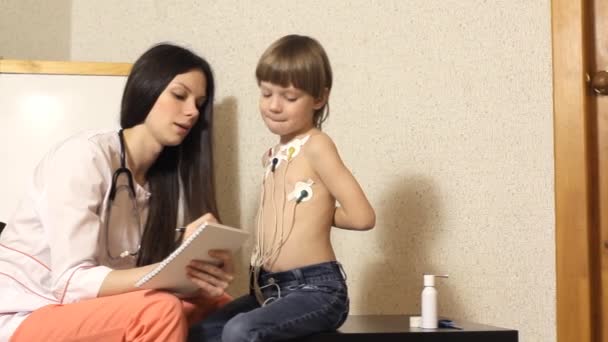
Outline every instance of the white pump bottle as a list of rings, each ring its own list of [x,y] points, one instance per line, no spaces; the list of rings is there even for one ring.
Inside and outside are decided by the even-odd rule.
[[[434,275],[424,274],[424,287],[421,296],[421,305],[422,309],[421,318],[421,328],[428,329],[436,329],[438,326],[437,301],[437,291],[435,287],[435,277],[439,277],[448,278],[448,275]]]

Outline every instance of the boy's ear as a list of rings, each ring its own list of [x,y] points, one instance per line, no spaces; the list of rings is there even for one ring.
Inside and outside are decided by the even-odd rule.
[[[325,88],[319,98],[315,99],[314,105],[314,109],[317,110],[321,108],[327,103],[329,95],[329,89],[327,88]]]

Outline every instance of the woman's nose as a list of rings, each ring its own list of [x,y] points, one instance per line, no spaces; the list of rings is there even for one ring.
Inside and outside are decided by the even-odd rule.
[[[192,101],[187,101],[184,111],[186,115],[191,116],[195,116],[199,114],[199,110],[196,104],[196,102]]]

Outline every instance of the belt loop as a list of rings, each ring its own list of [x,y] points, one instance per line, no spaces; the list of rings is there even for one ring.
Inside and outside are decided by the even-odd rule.
[[[347,275],[341,263],[339,262],[337,262],[337,265],[341,274],[343,277],[344,281],[348,280],[347,279]]]
[[[302,284],[305,283],[305,279],[302,272],[300,268],[296,268],[298,269],[292,270],[292,272],[293,274],[298,282],[298,283]]]
[[[256,281],[256,279],[254,279],[254,271],[253,267],[250,267],[249,270],[249,289],[252,290],[254,289],[254,285]]]

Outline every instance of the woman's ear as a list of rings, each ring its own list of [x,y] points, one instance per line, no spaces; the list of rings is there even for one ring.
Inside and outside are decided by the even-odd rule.
[[[329,89],[325,87],[321,95],[321,96],[316,99],[315,100],[314,105],[314,109],[317,110],[321,108],[327,103],[329,96]]]

